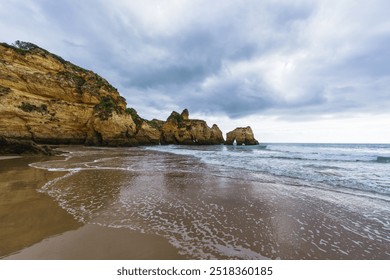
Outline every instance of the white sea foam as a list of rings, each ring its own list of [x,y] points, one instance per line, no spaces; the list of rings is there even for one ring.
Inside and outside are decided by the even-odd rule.
[[[268,144],[266,149],[255,146],[216,146],[202,147],[162,146],[148,147],[147,149],[197,157],[206,163],[224,167],[231,167],[237,169],[243,169],[255,173],[260,173],[274,175],[292,180],[296,180],[313,186],[323,185],[341,191],[360,191],[369,195],[373,193],[390,197],[390,165],[383,159],[383,164],[377,161],[378,157],[382,159],[390,158],[390,145],[337,144]]]

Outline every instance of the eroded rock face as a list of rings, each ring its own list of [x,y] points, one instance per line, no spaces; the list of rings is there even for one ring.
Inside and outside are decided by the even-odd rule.
[[[189,119],[189,114],[187,108],[180,114],[174,111],[171,114],[161,128],[161,144],[171,144],[194,145],[212,145],[225,143],[221,131],[215,123],[210,129],[205,121],[199,120]]]
[[[254,137],[253,131],[252,130],[250,126],[243,128],[245,127],[236,128],[236,129],[232,131],[227,133],[226,137],[226,141],[225,144],[228,145],[233,145],[236,140],[236,145],[258,145],[259,143]]]
[[[139,145],[155,145],[160,144],[161,132],[160,130],[164,122],[156,119],[149,121],[142,118],[138,115],[137,111],[133,108],[130,108],[125,111],[132,117],[135,124],[136,124],[136,128],[134,136],[135,139]]]
[[[4,137],[0,136],[0,154],[13,154],[24,155],[29,154],[52,155],[56,155],[57,153],[53,150],[47,146],[40,146],[30,140],[24,140],[8,139]]]
[[[72,64],[55,55],[32,44],[27,45],[26,49],[21,49],[1,43],[0,48],[0,135],[8,138],[32,140],[38,143],[57,144],[85,144],[108,145],[132,145],[136,144],[135,134],[136,126],[131,117],[125,113],[126,105],[125,99],[119,95],[118,91],[105,80],[91,71],[86,70]]]
[[[184,109],[182,113],[181,114],[182,119],[184,120],[188,120],[189,118],[189,113],[188,109]]]

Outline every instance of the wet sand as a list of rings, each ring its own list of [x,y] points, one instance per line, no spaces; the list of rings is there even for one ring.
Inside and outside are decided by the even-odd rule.
[[[182,259],[177,250],[162,237],[139,233],[126,229],[111,228],[94,225],[86,225],[78,221],[61,207],[49,195],[36,191],[51,180],[63,176],[66,172],[51,172],[46,170],[29,167],[28,163],[58,159],[63,159],[63,157],[2,157],[0,164],[0,259],[71,259],[75,260],[84,259],[99,259],[103,260],[114,259]]]
[[[166,240],[161,237],[145,234],[137,233],[127,229],[119,229],[104,227],[96,225],[85,225],[78,229],[66,232],[56,236],[48,238],[30,247],[24,249],[3,259],[14,260],[82,260],[145,260],[184,259],[178,253],[176,249],[169,244]]]
[[[38,193],[37,189],[46,183],[46,182],[64,174],[63,172],[49,172],[45,170],[28,167],[28,163],[47,160],[50,158],[40,157],[20,157],[18,158],[9,158],[0,161],[0,257],[4,256],[36,243],[47,237],[80,227],[80,223],[76,222],[72,216],[58,206],[56,202],[46,194]]]
[[[0,156],[0,160],[4,160],[18,158],[22,157],[20,156]]]
[[[373,217],[363,215],[365,205],[361,204],[358,196],[334,195],[327,192],[292,184],[282,184],[273,178],[264,176],[252,181],[242,170],[227,170],[204,164],[192,157],[150,151],[136,148],[128,149],[113,149],[74,147],[66,147],[73,155],[66,160],[23,158],[2,161],[0,167],[0,220],[2,229],[0,233],[0,256],[16,259],[246,259],[390,259],[390,247],[387,225]],[[384,210],[375,214],[388,216],[387,202],[377,202],[385,204]],[[35,168],[27,167],[27,162],[36,162]]]

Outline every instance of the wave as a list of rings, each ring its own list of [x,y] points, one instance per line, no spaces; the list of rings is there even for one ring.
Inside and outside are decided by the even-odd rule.
[[[376,160],[376,162],[381,163],[390,163],[390,157],[378,156]]]
[[[314,186],[320,183],[326,184],[331,189],[338,188],[357,189],[363,192],[372,192],[379,194],[388,196],[390,194],[387,166],[384,164],[380,165],[376,164],[377,162],[384,163],[390,163],[390,157],[386,150],[362,151],[354,146],[350,148],[350,153],[345,153],[346,148],[340,153],[328,150],[320,146],[314,146],[309,150],[302,146],[298,146],[290,147],[286,145],[284,152],[275,152],[276,145],[269,145],[270,149],[262,150],[253,148],[249,149],[240,147],[234,148],[224,146],[195,148],[189,147],[170,146],[147,148],[149,149],[181,155],[193,156],[208,164],[215,166],[227,173],[231,172],[229,168],[232,168],[238,172],[237,177],[243,176],[247,179],[257,180],[244,171],[248,171],[251,174],[258,174],[276,176],[279,178],[288,178],[288,181],[302,180],[309,183]],[[287,151],[290,148],[295,151]]]
[[[268,157],[263,157],[266,158],[276,159],[289,160],[318,160],[316,159],[312,159],[300,157],[296,157],[292,156],[293,157],[283,156],[270,156]]]

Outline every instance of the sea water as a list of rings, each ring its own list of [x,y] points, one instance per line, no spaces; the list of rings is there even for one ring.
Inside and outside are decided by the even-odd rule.
[[[246,170],[251,172],[255,180],[256,174],[265,174],[276,175],[281,180],[288,181],[295,180],[305,185],[329,188],[330,190],[351,192],[358,191],[362,194],[371,196],[375,194],[390,200],[390,144],[282,144],[271,143],[262,145],[250,146],[158,146],[147,148],[150,149],[184,155],[190,155],[198,158],[204,162],[222,167],[229,167],[235,170]]]

